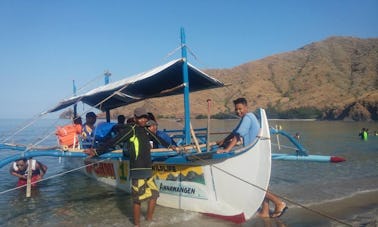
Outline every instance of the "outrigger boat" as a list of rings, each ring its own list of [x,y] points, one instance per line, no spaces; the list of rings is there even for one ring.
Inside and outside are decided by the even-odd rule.
[[[258,209],[262,202],[270,180],[271,164],[271,145],[268,121],[264,110],[260,108],[260,128],[259,133],[254,142],[246,147],[237,146],[230,153],[216,154],[217,147],[208,142],[199,144],[194,131],[191,127],[190,118],[189,93],[203,90],[224,87],[223,83],[198,69],[187,62],[184,30],[181,29],[181,48],[182,58],[167,63],[144,73],[99,87],[84,94],[72,97],[61,102],[55,107],[45,113],[51,113],[74,105],[80,101],[107,113],[107,120],[110,120],[109,111],[115,108],[152,98],[183,94],[185,111],[184,126],[182,141],[183,153],[167,149],[152,150],[153,173],[160,192],[158,204],[167,207],[194,211],[240,223],[252,217]],[[73,166],[86,166],[83,170],[85,174],[107,184],[111,185],[130,193],[129,160],[122,156],[122,152],[118,150],[105,154],[95,159],[87,159],[87,155],[78,147],[70,148],[58,146],[42,149],[35,147],[1,143],[0,148],[18,150],[23,151],[16,155],[0,160],[0,168],[19,158],[30,158],[40,156],[52,156],[69,158]],[[195,145],[191,144],[194,139]]]
[[[106,120],[110,121],[109,111],[115,108],[157,97],[165,97],[175,95],[183,95],[185,112],[184,127],[181,138],[182,153],[167,149],[152,149],[153,173],[160,192],[159,205],[198,212],[239,223],[251,218],[259,208],[264,198],[270,180],[271,164],[271,159],[290,160],[312,160],[300,143],[296,144],[299,152],[295,154],[271,154],[271,134],[284,133],[269,127],[267,117],[264,109],[259,109],[260,128],[259,133],[252,144],[245,147],[237,146],[230,153],[216,154],[217,146],[210,142],[207,137],[198,144],[196,130],[191,129],[190,116],[189,93],[223,87],[223,83],[200,70],[187,62],[185,38],[184,30],[181,29],[181,58],[170,62],[141,74],[102,86],[81,95],[76,95],[62,101],[56,106],[45,113],[52,113],[66,108],[81,102],[104,111],[107,115]],[[56,146],[43,148],[39,147],[12,144],[3,141],[0,145],[0,149],[17,150],[21,153],[0,160],[0,168],[20,158],[29,158],[41,156],[51,156],[67,158],[73,167],[86,166],[83,170],[85,174],[101,182],[108,184],[130,193],[129,160],[122,156],[122,151],[118,150],[104,154],[95,159],[89,159],[80,147],[68,147]]]

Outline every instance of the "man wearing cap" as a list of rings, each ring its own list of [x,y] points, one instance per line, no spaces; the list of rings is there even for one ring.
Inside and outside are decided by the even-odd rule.
[[[171,148],[175,150],[177,146],[176,142],[166,133],[164,131],[158,130],[158,125],[156,121],[154,120],[148,120],[146,124],[146,125],[151,132],[169,144],[168,147]],[[153,141],[153,148],[160,148],[167,147],[167,146],[164,145]]]
[[[159,193],[158,189],[152,177],[151,145],[150,146],[151,134],[146,127],[146,123],[148,120],[147,112],[143,107],[134,109],[134,115],[135,123],[130,124],[126,124],[120,127],[120,131],[115,137],[110,139],[102,144],[96,149],[88,149],[84,151],[86,153],[91,157],[100,155],[111,151],[113,147],[120,144],[124,144],[123,154],[130,160],[130,176],[132,183],[133,213],[135,226],[140,226],[140,218],[141,202],[148,200],[148,206],[146,220],[151,221],[156,203]],[[156,137],[153,137],[152,140],[160,140]]]

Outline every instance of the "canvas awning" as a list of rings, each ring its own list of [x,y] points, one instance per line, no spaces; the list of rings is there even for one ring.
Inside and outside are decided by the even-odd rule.
[[[84,103],[97,108],[103,111],[112,109],[154,97],[161,97],[182,94],[184,89],[183,78],[183,59],[177,59],[143,73],[115,82],[96,88],[84,94],[72,97],[61,101],[58,105],[46,112],[54,112],[63,109],[80,101]],[[189,91],[192,92],[215,88],[222,87],[225,85],[218,80],[210,76],[188,63]]]

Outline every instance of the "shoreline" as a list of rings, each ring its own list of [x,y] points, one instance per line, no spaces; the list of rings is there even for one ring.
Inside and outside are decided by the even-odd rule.
[[[280,218],[263,219],[255,217],[243,224],[243,226],[278,226],[282,227],[287,226],[293,227],[306,226],[358,226],[375,227],[378,223],[378,190],[370,190],[352,194],[351,196],[315,204],[312,204],[304,208],[292,205],[287,201],[289,208],[285,214]]]

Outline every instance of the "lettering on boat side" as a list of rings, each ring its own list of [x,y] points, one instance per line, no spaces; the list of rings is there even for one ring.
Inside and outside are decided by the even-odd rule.
[[[98,163],[91,165],[90,166],[91,162],[86,161],[85,163],[86,167],[86,172],[89,174],[94,174],[98,177],[100,177],[116,179],[115,174],[114,168],[112,163]]]
[[[159,187],[159,191],[165,191],[176,192],[188,194],[195,194],[195,190],[194,188],[178,186],[176,187],[177,186],[172,186],[164,185],[161,183]]]
[[[206,188],[205,186],[197,183],[180,182],[176,182],[160,180],[156,180],[156,182],[159,187],[159,192],[164,194],[168,194],[176,196],[187,197],[199,199],[207,199]]]

